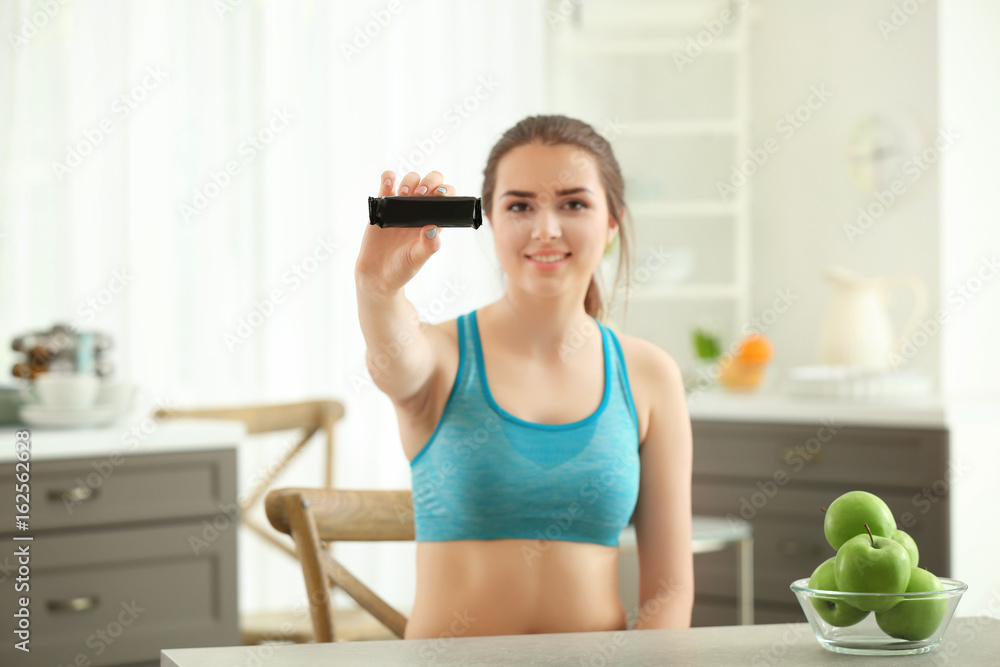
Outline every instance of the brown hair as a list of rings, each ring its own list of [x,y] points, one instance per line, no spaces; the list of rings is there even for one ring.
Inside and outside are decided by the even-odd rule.
[[[525,118],[504,133],[491,150],[484,171],[484,181],[482,191],[482,207],[487,216],[491,215],[493,198],[496,185],[496,174],[500,159],[513,149],[526,144],[536,143],[546,146],[565,144],[575,146],[588,153],[595,159],[606,195],[609,212],[618,223],[619,255],[611,302],[606,304],[602,300],[599,287],[592,276],[584,302],[586,313],[604,322],[614,303],[613,297],[623,273],[623,260],[626,282],[623,289],[628,293],[629,245],[624,220],[618,218],[618,211],[624,208],[624,181],[620,169],[609,142],[585,122],[561,115],[537,115]]]

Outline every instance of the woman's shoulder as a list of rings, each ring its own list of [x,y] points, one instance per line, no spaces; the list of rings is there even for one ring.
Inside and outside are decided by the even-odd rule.
[[[671,355],[654,343],[639,337],[615,331],[615,336],[619,342],[630,378],[634,375],[648,378],[654,381],[662,381],[673,376],[680,377],[680,370],[678,365]]]
[[[672,356],[662,348],[643,338],[622,333],[614,333],[622,350],[622,355],[625,359],[625,369],[634,393],[636,389],[645,394],[653,392],[660,396],[667,387],[679,388],[683,391],[684,383],[679,366]]]
[[[670,395],[684,396],[683,383],[678,365],[669,353],[651,342],[636,336],[620,333],[614,333],[622,350],[631,394],[638,418],[641,442],[645,443],[653,410],[666,409],[672,402],[661,400]]]

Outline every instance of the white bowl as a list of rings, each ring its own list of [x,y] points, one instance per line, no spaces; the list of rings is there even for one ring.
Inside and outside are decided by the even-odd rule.
[[[100,385],[100,379],[94,374],[48,372],[37,377],[34,381],[32,388],[32,392],[41,404],[49,408],[70,409],[86,408],[92,406],[97,401]]]

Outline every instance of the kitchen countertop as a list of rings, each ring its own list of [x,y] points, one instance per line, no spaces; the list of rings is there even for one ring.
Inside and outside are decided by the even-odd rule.
[[[234,448],[245,438],[246,430],[243,422],[224,420],[192,419],[157,420],[148,415],[137,414],[110,425],[97,428],[64,428],[60,429],[23,426],[4,426],[0,431],[0,463],[15,462],[15,432],[27,429],[31,434],[31,461],[76,458],[88,458],[122,454],[153,454],[216,448]]]
[[[928,654],[892,658],[833,654],[820,647],[807,623],[746,626],[707,627],[688,629],[546,634],[402,640],[167,650],[161,651],[161,667],[209,667],[263,663],[271,667],[366,666],[475,665],[627,665],[631,667],[671,665],[792,665],[799,667],[848,664],[852,667],[885,667],[898,664],[913,667],[947,664],[967,666],[996,665],[1000,649],[1000,620],[975,616],[953,619],[940,646]]]
[[[1000,396],[979,395],[942,397],[937,395],[908,398],[883,399],[837,398],[798,396],[773,392],[749,393],[735,393],[712,389],[692,394],[688,398],[689,413],[692,420],[711,420],[780,423],[818,423],[823,420],[832,420],[848,426],[875,426],[943,429],[960,420],[997,420],[1000,415]]]

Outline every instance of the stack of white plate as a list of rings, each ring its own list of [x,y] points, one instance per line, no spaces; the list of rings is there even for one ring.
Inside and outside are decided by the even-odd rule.
[[[916,370],[876,371],[847,366],[815,365],[794,367],[788,371],[788,392],[793,395],[836,397],[904,397],[928,395],[931,391],[933,382],[930,377]]]

